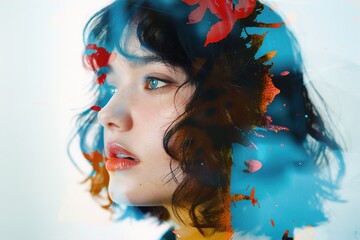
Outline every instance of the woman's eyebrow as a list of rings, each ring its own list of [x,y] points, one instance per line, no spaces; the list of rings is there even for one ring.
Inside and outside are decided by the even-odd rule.
[[[144,55],[140,56],[122,52],[121,54],[124,58],[128,60],[128,62],[132,65],[143,65],[147,64],[156,63],[169,64],[166,60],[165,62],[163,58],[159,56],[154,54]]]
[[[141,56],[131,55],[126,56],[130,64],[139,65],[144,65],[154,63],[159,63],[166,64],[166,63],[161,57],[156,55]]]
[[[165,61],[164,60],[164,59],[157,55],[138,56],[129,54],[123,55],[125,54],[122,54],[131,66],[136,67],[145,66],[143,65],[152,64],[162,64],[166,66],[167,67],[172,66],[169,62]],[[110,65],[107,66],[110,74],[114,72],[114,68]]]

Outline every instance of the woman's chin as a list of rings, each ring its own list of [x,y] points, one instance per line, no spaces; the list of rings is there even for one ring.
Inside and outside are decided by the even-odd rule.
[[[132,187],[128,185],[126,186],[117,184],[112,184],[110,180],[109,189],[109,196],[114,203],[122,205],[135,206],[158,206],[163,205],[161,200],[152,193],[147,192],[147,190],[142,191],[141,188],[130,188]]]
[[[137,199],[128,198],[125,194],[121,193],[116,193],[110,192],[110,197],[113,202],[120,205],[133,206],[159,206],[162,204],[156,203],[155,202],[155,201],[148,200],[146,201],[140,197],[135,198]]]
[[[126,186],[123,185],[115,184],[110,181],[109,186],[109,196],[113,202],[117,203],[118,204],[131,205],[135,206],[136,205],[141,203],[139,202],[142,202],[141,196],[134,196],[133,192],[135,192],[136,191],[128,188],[125,189],[124,187]]]

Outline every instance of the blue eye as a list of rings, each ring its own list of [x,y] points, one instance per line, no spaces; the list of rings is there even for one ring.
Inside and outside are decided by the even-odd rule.
[[[148,77],[145,82],[145,89],[148,90],[157,90],[162,88],[169,84],[169,82],[164,80],[156,79],[158,78]]]
[[[156,79],[153,79],[149,81],[149,87],[152,89],[157,88],[157,87],[159,83],[160,82]]]

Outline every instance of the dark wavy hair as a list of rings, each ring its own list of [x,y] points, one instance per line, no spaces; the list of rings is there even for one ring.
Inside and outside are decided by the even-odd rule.
[[[337,176],[341,178],[344,169],[339,145],[310,99],[304,82],[301,58],[296,42],[291,33],[283,25],[283,35],[287,40],[289,55],[285,64],[290,74],[282,77],[279,72],[270,71],[272,65],[269,61],[271,57],[265,53],[262,57],[258,55],[266,34],[249,33],[253,28],[272,26],[256,21],[264,10],[264,5],[258,1],[251,15],[238,21],[231,32],[225,39],[204,47],[205,35],[211,24],[219,20],[207,11],[203,22],[196,24],[187,24],[189,14],[194,7],[180,1],[132,1],[116,1],[98,12],[89,20],[84,31],[85,45],[93,44],[105,48],[108,52],[117,51],[126,56],[120,45],[120,39],[125,26],[129,23],[136,23],[138,39],[143,47],[160,57],[165,63],[182,68],[188,76],[187,84],[193,84],[196,90],[187,105],[184,113],[170,125],[163,138],[163,147],[172,160],[170,165],[172,178],[179,184],[172,198],[172,205],[175,212],[184,207],[189,208],[189,213],[194,226],[204,235],[210,234],[203,229],[212,228],[215,232],[229,230],[224,220],[229,213],[229,208],[225,201],[230,195],[231,168],[233,164],[232,147],[234,143],[248,146],[252,145],[251,137],[256,127],[266,128],[270,131],[275,130],[279,135],[291,138],[300,146],[302,153],[319,167],[326,165],[334,152],[341,166]],[[113,204],[107,194],[109,177],[103,163],[104,159],[93,153],[97,151],[103,153],[103,130],[97,121],[97,112],[87,109],[77,117],[77,131],[75,136],[80,136],[80,147],[93,170],[87,179],[91,184],[90,193],[94,196],[106,196],[110,203],[103,207],[109,208]],[[169,214],[163,206],[152,207],[131,207],[156,217],[160,220],[169,220]],[[104,106],[111,97],[109,89],[94,83],[93,89],[97,94],[97,99],[91,105]],[[280,92],[266,111],[267,106],[272,99],[268,97],[269,92],[277,90],[272,87],[272,81]],[[287,102],[287,111],[279,112],[275,107],[280,102]],[[186,177],[179,183],[175,177],[177,171],[183,171]],[[331,198],[334,189],[329,186],[324,198]],[[180,167],[173,169],[172,161],[178,162]],[[277,21],[282,19],[274,12]],[[329,180],[334,186],[337,180]],[[289,130],[277,132],[282,129]]]

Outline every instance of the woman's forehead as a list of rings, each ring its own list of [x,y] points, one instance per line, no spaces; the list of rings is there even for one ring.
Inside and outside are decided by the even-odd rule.
[[[116,60],[110,63],[109,62],[109,66],[110,72],[116,72],[120,65],[125,64],[133,68],[148,66],[156,67],[164,70],[165,69],[172,72],[183,72],[183,69],[177,66],[172,65],[164,61],[162,57],[154,53],[150,50],[141,45],[137,33],[137,25],[133,23],[128,23],[125,27],[120,37],[119,42],[120,49],[112,53],[116,55]]]
[[[123,31],[119,40],[121,51],[123,51],[125,55],[129,56],[129,58],[137,59],[153,57],[154,59],[155,55],[151,51],[143,47],[140,42],[137,33],[137,25],[131,23],[126,25]]]
[[[188,77],[184,70],[180,67],[172,65],[163,61],[163,59],[157,55],[153,54],[149,54],[146,52],[142,52],[137,55],[125,55],[125,56],[121,53],[117,52],[113,52],[112,55],[115,55],[107,67],[109,71],[108,72],[111,76],[111,73],[118,76],[122,75],[123,71],[129,70],[134,71],[141,71],[162,73],[180,81],[185,81]]]

